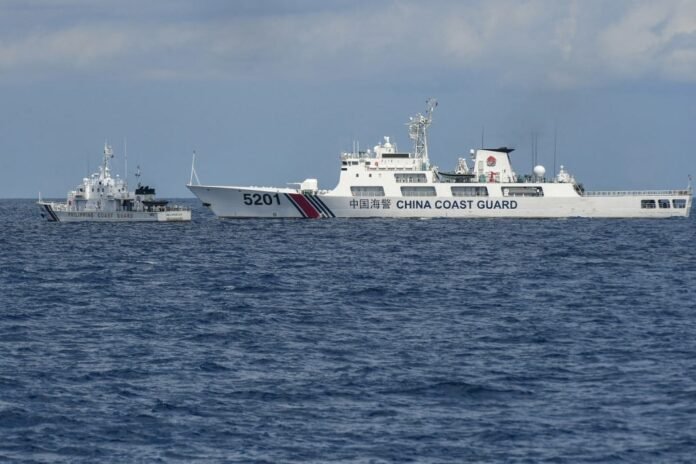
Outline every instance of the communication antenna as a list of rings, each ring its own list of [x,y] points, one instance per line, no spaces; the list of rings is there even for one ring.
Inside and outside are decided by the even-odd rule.
[[[134,175],[136,177],[138,186],[139,187],[141,186],[140,181],[141,174],[140,167],[141,166],[137,165],[136,171]]]
[[[538,140],[539,136],[538,132],[534,131],[532,133],[532,158],[533,164],[532,171],[534,176],[535,182],[541,181],[542,183],[544,180],[544,176],[546,171],[544,167],[538,163]]]
[[[101,176],[103,177],[108,175],[110,169],[109,164],[109,160],[114,157],[113,150],[106,140],[105,142],[104,149],[104,155]]]
[[[125,137],[124,138],[124,174],[126,185],[127,183],[128,177],[128,173],[127,154],[127,141]]]
[[[532,133],[532,169],[534,169],[534,167],[538,165],[538,136],[539,136],[538,132],[534,131]]]
[[[554,139],[553,164],[553,174],[555,175],[556,171],[557,151],[557,125],[555,122],[554,127]]]
[[[429,98],[426,102],[426,108],[425,115],[418,113],[417,115],[410,118],[407,124],[409,128],[409,136],[414,143],[414,158],[422,158],[425,164],[429,163],[427,137],[427,130],[432,122],[432,115],[434,110],[438,104],[434,98]]]

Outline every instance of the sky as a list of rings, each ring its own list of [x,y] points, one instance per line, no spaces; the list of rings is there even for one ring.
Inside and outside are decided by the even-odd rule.
[[[386,134],[403,150],[412,150],[405,124],[409,117],[425,110],[425,101],[433,96],[439,102],[429,134],[431,160],[444,170],[454,169],[458,158],[476,147],[515,147],[512,163],[519,174],[532,170],[532,143],[537,140],[537,159],[549,172],[563,164],[588,190],[684,188],[696,170],[696,0],[629,1],[571,0],[400,1],[390,0],[204,0],[0,0],[0,198],[61,198],[100,163],[105,140],[115,148],[114,169],[123,176],[127,150],[129,182],[139,164],[143,182],[155,186],[162,197],[186,197],[193,150],[197,152],[196,171],[204,184],[281,186],[308,178],[318,178],[321,189],[334,187],[339,175],[339,152],[375,146]]]

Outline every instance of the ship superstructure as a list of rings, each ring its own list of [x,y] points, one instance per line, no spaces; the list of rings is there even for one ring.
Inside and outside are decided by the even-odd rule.
[[[538,164],[530,175],[519,175],[513,170],[511,159],[512,147],[471,149],[471,165],[462,157],[453,171],[443,171],[431,164],[428,151],[428,132],[437,103],[428,99],[426,112],[412,117],[407,124],[413,147],[411,152],[400,151],[388,136],[371,150],[346,152],[340,155],[340,175],[336,187],[331,190],[319,190],[317,179],[307,179],[294,188],[195,185],[191,182],[187,187],[220,218],[266,217],[301,218],[359,217],[450,217],[465,218],[488,217],[550,218],[558,217],[633,217],[658,218],[689,215],[692,202],[692,184],[680,190],[587,192],[563,166],[553,178],[546,178],[546,169]]]
[[[41,214],[49,221],[60,222],[80,222],[84,221],[123,222],[139,221],[144,222],[184,221],[191,221],[191,209],[169,205],[167,200],[158,200],[155,196],[155,188],[139,184],[134,191],[129,191],[126,180],[117,175],[112,176],[110,162],[114,155],[112,147],[105,143],[103,154],[103,159],[98,171],[83,179],[75,189],[68,193],[66,203],[48,202],[41,199],[37,202],[41,210]],[[135,177],[140,178],[139,168]]]

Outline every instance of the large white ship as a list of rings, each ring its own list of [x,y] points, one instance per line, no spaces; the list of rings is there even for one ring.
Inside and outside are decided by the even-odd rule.
[[[49,221],[58,222],[150,222],[191,221],[191,209],[169,205],[166,200],[155,199],[155,189],[139,183],[135,191],[129,191],[126,179],[111,175],[110,161],[113,156],[113,149],[105,144],[102,163],[98,171],[87,177],[73,190],[69,192],[65,203],[50,202],[39,199],[37,203],[40,207],[41,215]],[[136,177],[141,177],[138,169]]]
[[[599,218],[649,218],[688,217],[692,203],[691,181],[683,190],[609,191],[585,191],[563,167],[553,178],[546,178],[544,166],[535,166],[531,175],[519,175],[512,169],[510,153],[514,150],[506,147],[471,150],[472,166],[462,157],[453,172],[443,172],[429,162],[427,135],[436,101],[429,100],[426,112],[411,118],[408,124],[410,137],[414,145],[413,152],[400,152],[388,136],[372,150],[340,154],[341,170],[337,186],[331,190],[320,190],[316,179],[307,179],[293,188],[193,185],[195,171],[192,165],[191,182],[186,186],[220,218],[321,218],[416,217],[489,218],[494,217],[539,218],[590,217]]]

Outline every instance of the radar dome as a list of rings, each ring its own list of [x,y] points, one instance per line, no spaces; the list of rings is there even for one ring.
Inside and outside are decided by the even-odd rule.
[[[542,177],[544,176],[546,172],[545,168],[541,165],[538,165],[533,168],[533,173],[538,177]]]

